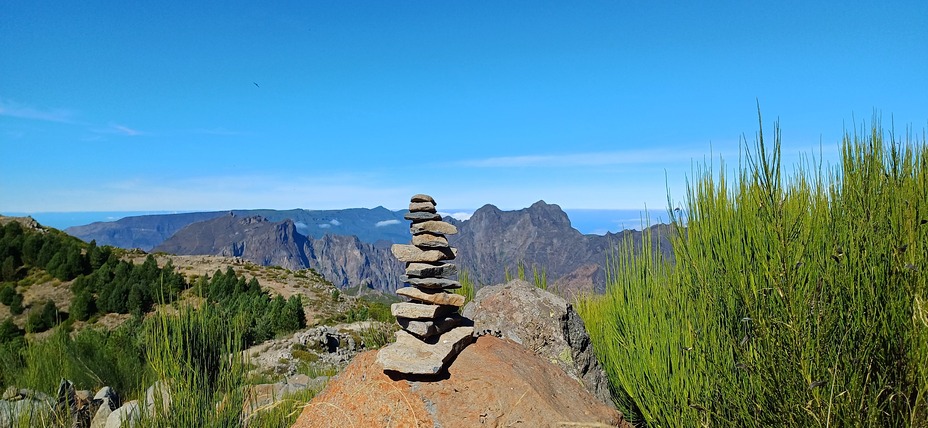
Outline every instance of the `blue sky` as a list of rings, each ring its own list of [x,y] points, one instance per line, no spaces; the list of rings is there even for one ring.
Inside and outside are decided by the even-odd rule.
[[[456,1],[132,2],[98,1],[66,2],[6,0],[0,8],[0,212],[224,210],[233,208],[322,209],[383,206],[400,210],[414,193],[432,193],[441,207],[476,208],[490,202],[504,209],[523,208],[540,199],[574,209],[666,208],[666,189],[679,201],[693,165],[712,155],[736,165],[741,135],[753,142],[759,101],[767,126],[779,118],[783,131],[785,159],[792,164],[799,153],[819,152],[833,161],[842,134],[881,112],[884,127],[921,134],[928,125],[928,2],[713,2],[586,2]]]

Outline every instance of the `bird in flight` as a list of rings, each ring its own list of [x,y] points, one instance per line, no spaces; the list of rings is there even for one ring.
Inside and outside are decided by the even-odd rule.
[[[252,83],[257,87],[260,88],[260,86],[255,82]]]

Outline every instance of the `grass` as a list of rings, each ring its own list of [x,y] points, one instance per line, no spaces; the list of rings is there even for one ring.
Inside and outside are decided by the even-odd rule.
[[[923,138],[887,136],[876,119],[870,129],[844,136],[840,164],[828,171],[808,158],[788,177],[781,171],[779,126],[775,127],[774,142],[769,147],[761,129],[754,150],[748,153],[733,178],[722,164],[716,174],[704,166],[688,189],[683,210],[670,213],[678,232],[671,237],[676,263],[651,255],[618,250],[609,264],[607,294],[579,299],[577,308],[586,323],[620,409],[636,423],[649,426],[928,426],[928,149]],[[645,234],[644,248],[659,237]]]

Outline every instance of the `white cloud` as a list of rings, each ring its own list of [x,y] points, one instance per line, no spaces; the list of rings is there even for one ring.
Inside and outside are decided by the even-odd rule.
[[[329,223],[332,225],[337,226],[341,225],[341,222],[336,219],[332,219]]]
[[[331,226],[330,224],[326,223],[322,224],[319,224],[318,227],[323,229],[330,228]]]
[[[456,219],[461,221],[465,221],[469,219],[472,215],[474,213],[470,212],[461,212],[449,213],[443,212],[439,212],[437,213],[443,217],[449,216]]]
[[[395,219],[390,219],[392,220],[388,220],[380,221],[376,222],[375,227],[381,227],[398,224],[402,223],[400,221]]]
[[[641,164],[650,164],[665,163],[673,161],[688,161],[702,156],[703,152],[669,149],[651,149],[649,150],[634,150],[545,155],[531,155],[496,157],[462,161],[457,164],[464,166],[486,168],[515,167],[572,167]]]

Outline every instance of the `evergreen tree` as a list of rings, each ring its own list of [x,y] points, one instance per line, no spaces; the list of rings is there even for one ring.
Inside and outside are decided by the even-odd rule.
[[[53,301],[47,300],[43,306],[32,310],[28,316],[25,327],[27,331],[35,333],[45,331],[53,327],[57,324],[58,311]]]
[[[6,317],[0,325],[0,344],[8,342],[18,337],[23,337],[24,331],[19,328],[13,321],[12,317]]]
[[[70,317],[80,321],[85,321],[91,317],[96,311],[95,303],[93,295],[88,289],[85,288],[77,293],[72,300],[70,308]]]

